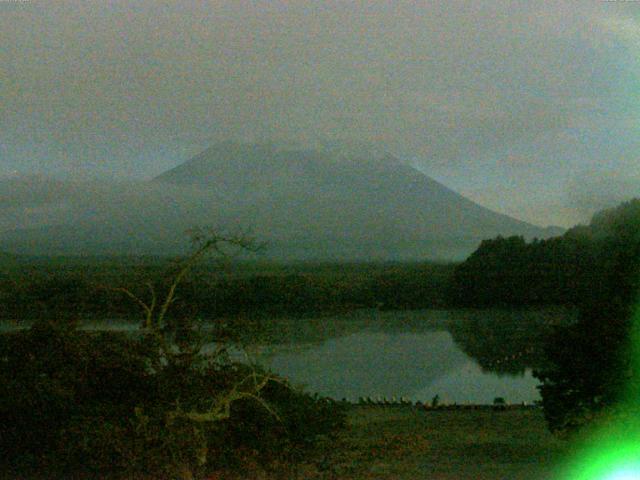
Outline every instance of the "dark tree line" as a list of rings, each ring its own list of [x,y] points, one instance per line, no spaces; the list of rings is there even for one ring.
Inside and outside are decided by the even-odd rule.
[[[534,240],[528,244],[522,237],[500,237],[483,241],[477,250],[466,260],[455,269],[450,293],[453,303],[464,306],[485,307],[497,306],[576,305],[587,296],[593,284],[602,281],[602,271],[598,267],[601,246],[594,241],[588,230],[578,227],[567,232],[564,236],[543,240]]]
[[[576,227],[559,237],[527,243],[520,237],[500,238],[484,241],[470,257],[456,268],[451,287],[452,298],[459,304],[469,306],[524,306],[544,304],[574,305],[578,311],[577,321],[568,326],[558,326],[546,343],[546,366],[536,373],[542,382],[541,391],[546,417],[552,430],[564,430],[579,427],[596,413],[618,403],[626,392],[640,390],[640,370],[632,365],[636,347],[631,342],[634,312],[640,287],[640,200],[634,200],[596,214],[589,225]]]
[[[640,200],[634,200],[614,209],[602,212],[595,216],[590,227],[593,233],[593,241],[598,252],[596,267],[599,275],[579,303],[580,315],[575,325],[557,331],[547,346],[547,354],[551,361],[548,369],[537,374],[543,382],[541,389],[547,419],[552,429],[571,429],[581,426],[596,413],[614,406],[636,409],[640,404],[640,372],[634,362],[639,350],[633,331],[639,327],[633,323],[640,319],[637,314],[640,285]],[[631,399],[631,403],[621,401],[626,398]]]
[[[297,315],[362,308],[402,309],[440,307],[445,306],[448,282],[453,270],[453,266],[424,263],[389,266],[381,265],[360,266],[338,265],[325,268],[312,267],[305,271],[271,271],[259,269],[240,274],[228,275],[212,267],[202,266],[184,283],[171,311],[171,315],[209,319],[242,315]],[[51,269],[45,265],[34,265],[0,274],[0,319],[30,320],[45,319],[52,316],[84,319],[99,318],[124,319],[137,317],[139,313],[135,304],[125,301],[123,294],[108,287],[116,282],[138,295],[146,293],[146,283],[151,282],[163,289],[169,288],[170,271],[163,263],[130,270],[114,265],[106,265],[89,269],[81,266]]]

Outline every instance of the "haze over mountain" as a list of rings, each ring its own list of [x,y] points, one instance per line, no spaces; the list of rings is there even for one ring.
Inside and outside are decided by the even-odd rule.
[[[196,225],[210,225],[229,232],[250,229],[255,236],[268,242],[267,256],[280,259],[355,260],[446,259],[461,258],[472,251],[481,239],[501,234],[541,238],[560,233],[560,228],[544,229],[483,208],[392,156],[341,148],[308,150],[264,144],[243,144],[227,142],[215,145],[190,160],[149,182],[115,184],[106,182],[74,183],[31,178],[0,183],[0,192],[8,201],[0,221],[0,247],[8,251],[30,253],[120,254],[125,253],[177,253],[185,249],[185,230]],[[30,211],[32,218],[25,220],[24,211]]]
[[[593,212],[637,195],[640,190],[640,94],[640,9],[635,1],[526,1],[492,0],[400,1],[384,0],[320,2],[316,0],[110,1],[67,0],[63,1],[0,1],[0,175],[33,174],[148,180],[221,140],[256,141],[267,139],[356,139],[375,143],[408,160],[431,177],[480,204],[531,223],[570,226],[588,221]]]

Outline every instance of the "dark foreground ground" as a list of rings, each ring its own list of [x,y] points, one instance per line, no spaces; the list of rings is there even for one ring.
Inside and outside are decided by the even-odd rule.
[[[454,479],[458,480],[511,479],[553,479],[554,466],[568,449],[567,444],[548,433],[541,410],[483,411],[422,411],[409,408],[355,407],[349,413],[349,430],[342,439],[340,461],[336,462],[337,478],[356,479]]]
[[[503,480],[538,480],[555,479],[554,470],[569,449],[568,444],[548,433],[541,410],[516,410],[496,412],[491,410],[453,410],[427,411],[406,407],[353,406],[349,412],[349,428],[337,439],[326,443],[327,463],[320,468],[303,465],[278,475],[261,473],[239,476],[212,476],[209,480],[230,478],[283,479],[321,479],[344,480],[368,479],[383,480]]]
[[[502,411],[482,410],[450,410],[428,411],[407,407],[353,406],[348,411],[348,428],[336,439],[327,440],[318,459],[312,465],[284,466],[269,473],[260,468],[247,466],[248,470],[241,474],[220,473],[209,476],[207,480],[235,480],[244,479],[267,480],[301,479],[346,480],[364,479],[389,480],[414,480],[418,479],[439,480],[541,480],[558,478],[554,475],[555,466],[569,450],[568,444],[547,432],[541,409],[526,409]],[[132,480],[165,480],[156,477]],[[10,476],[0,475],[1,480],[8,480]],[[35,478],[52,478],[45,475]]]

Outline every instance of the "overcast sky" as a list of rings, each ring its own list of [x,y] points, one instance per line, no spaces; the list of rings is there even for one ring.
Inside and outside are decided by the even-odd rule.
[[[372,141],[411,161],[429,175],[486,206],[535,223],[568,225],[585,220],[594,209],[640,193],[640,3],[607,1],[390,1],[217,0],[213,1],[26,1],[0,1],[0,176],[34,172],[77,177],[148,178],[182,162],[215,141],[281,139],[309,142],[347,140]]]

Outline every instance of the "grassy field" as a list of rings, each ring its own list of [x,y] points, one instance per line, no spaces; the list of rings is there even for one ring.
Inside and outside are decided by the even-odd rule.
[[[349,413],[349,428],[333,446],[335,455],[331,463],[329,478],[350,479],[387,479],[474,480],[505,479],[516,480],[553,479],[554,466],[569,449],[568,444],[548,433],[541,410],[485,411],[420,411],[415,409],[398,407],[353,407]]]

